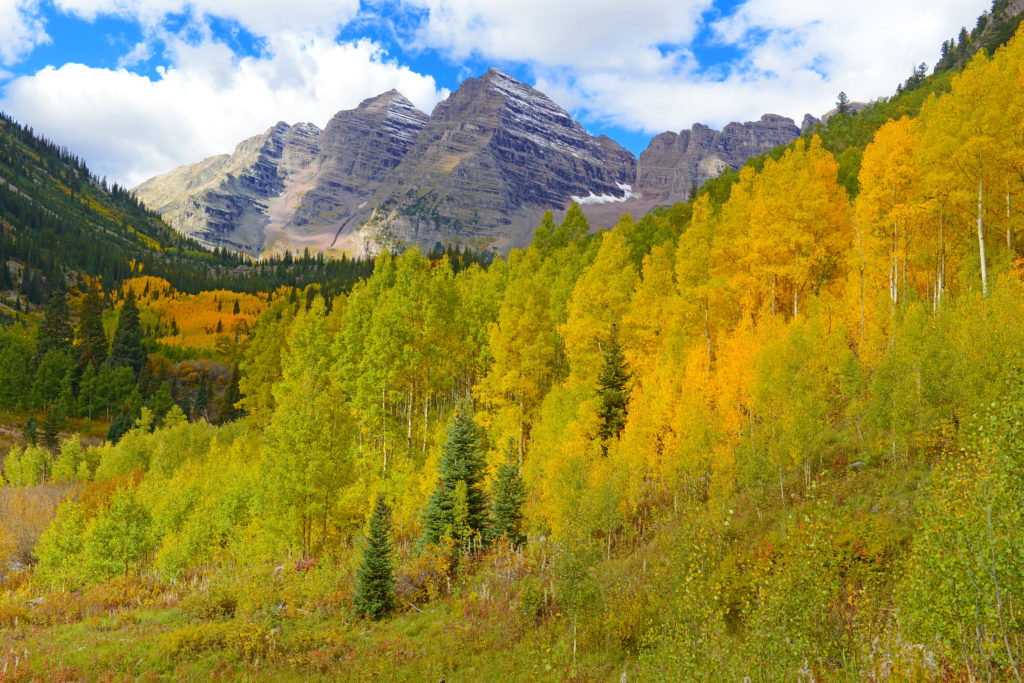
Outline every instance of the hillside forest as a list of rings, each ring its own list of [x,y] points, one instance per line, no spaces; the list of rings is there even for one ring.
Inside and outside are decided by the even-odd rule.
[[[412,250],[378,256],[369,275],[345,289],[286,287],[243,294],[225,289],[186,294],[144,269],[103,291],[103,281],[56,282],[36,323],[11,325],[0,337],[0,406],[26,425],[4,458],[0,521],[0,680],[61,680],[115,676],[205,680],[212,676],[363,680],[1019,680],[1024,666],[1024,220],[1024,35],[991,53],[980,49],[963,67],[916,79],[859,114],[841,112],[800,139],[710,183],[694,200],[594,233],[576,205],[560,224],[547,215],[529,247],[486,263]]]

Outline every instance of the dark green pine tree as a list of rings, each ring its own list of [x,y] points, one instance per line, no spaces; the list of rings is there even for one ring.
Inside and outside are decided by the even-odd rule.
[[[56,448],[58,444],[60,431],[63,427],[65,419],[64,411],[59,405],[53,404],[46,414],[42,423],[41,438],[43,444],[52,450]]]
[[[103,301],[97,286],[91,285],[82,301],[77,334],[78,342],[76,351],[78,372],[82,373],[89,364],[97,370],[105,361],[108,354],[108,342],[103,326],[102,318],[103,310]]]
[[[601,421],[599,436],[604,442],[617,437],[625,425],[629,392],[627,385],[631,377],[626,367],[625,359],[618,341],[617,327],[613,326],[610,337],[603,349],[603,363],[598,382],[598,393],[599,401],[598,414]]]
[[[149,406],[154,414],[158,424],[162,423],[163,419],[174,404],[174,400],[168,382],[162,381],[157,389],[149,399]]]
[[[138,311],[133,293],[129,290],[121,309],[111,345],[108,360],[109,365],[113,368],[125,366],[132,368],[137,376],[141,370],[146,360],[146,352],[142,344],[143,338]]]
[[[223,394],[217,415],[217,423],[222,424],[233,421],[242,416],[243,411],[235,406],[241,398],[239,386],[240,374],[237,364],[232,369],[228,384]]]
[[[201,418],[206,418],[206,411],[209,401],[209,391],[206,377],[204,373],[201,377],[194,399],[192,407],[191,416],[193,420],[197,420]]]
[[[30,414],[25,425],[24,425],[22,433],[25,442],[31,445],[36,445],[38,438],[38,427],[36,419],[34,415]]]
[[[490,511],[490,527],[488,531],[491,539],[497,539],[505,535],[512,544],[519,545],[525,540],[522,530],[522,506],[526,499],[526,492],[517,461],[517,450],[514,442],[510,440],[505,463],[497,470],[492,489],[492,503]]]
[[[116,444],[131,428],[132,424],[132,420],[128,411],[122,409],[116,415],[110,426],[106,437],[111,443]]]
[[[395,607],[394,583],[392,575],[391,546],[391,513],[384,501],[383,495],[379,495],[376,502],[369,526],[369,532],[363,554],[363,561],[357,572],[357,583],[353,605],[355,616],[363,616],[376,620],[381,618]]]
[[[55,350],[71,354],[74,336],[64,285],[58,274],[50,277],[49,297],[46,305],[44,319],[38,330],[35,353],[37,363],[48,351]]]
[[[448,426],[439,464],[439,480],[421,517],[423,530],[419,543],[420,548],[437,542],[446,535],[450,535],[457,541],[466,541],[477,533],[483,534],[487,521],[487,497],[482,487],[485,464],[481,448],[479,431],[468,406],[460,405]],[[464,481],[465,498],[464,504],[465,520],[456,520],[456,491]]]

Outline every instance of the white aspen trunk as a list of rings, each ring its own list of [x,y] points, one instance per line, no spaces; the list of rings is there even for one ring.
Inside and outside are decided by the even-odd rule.
[[[944,237],[944,214],[940,214],[939,233],[939,264],[938,283],[936,296],[937,300],[937,310],[941,310],[942,296],[944,290],[945,280],[945,260]]]
[[[386,404],[385,389],[382,385],[382,423],[381,427],[382,449],[384,458],[383,461],[383,473],[386,474],[387,462],[386,433],[386,419],[385,415],[386,411]]]
[[[1009,182],[1007,177],[1006,184],[1006,193],[1005,197],[1006,207],[1006,215],[1007,225],[1006,230],[1007,248],[1012,254],[1012,236],[1010,220],[1011,218],[1011,201],[1009,187]]]
[[[427,447],[427,436],[429,429],[429,414],[428,410],[429,404],[429,399],[426,391],[425,390],[423,400],[423,408],[424,426],[422,444],[422,451],[425,452]]]
[[[798,316],[798,295],[799,289],[796,283],[794,281],[794,299],[793,301],[794,305],[793,310],[793,314],[794,318]]]
[[[413,417],[413,402],[414,384],[409,390],[407,402],[407,448],[411,448],[412,425]]]
[[[980,154],[979,156],[979,173],[978,196],[977,223],[981,272],[982,290],[983,296],[987,296],[987,270],[985,254],[985,247],[983,231],[983,189],[984,191],[982,168]]]
[[[894,305],[898,303],[898,224],[894,220],[893,227],[893,239],[892,254],[890,266],[889,282],[890,286],[890,297]]]
[[[705,325],[704,334],[706,340],[707,356],[709,367],[712,361],[712,348],[709,325],[709,305],[707,297],[705,297],[704,302]]]
[[[520,414],[519,419],[519,433],[518,456],[518,464],[521,468],[522,465],[524,449],[525,427],[524,403],[522,394],[519,394],[519,401]]]

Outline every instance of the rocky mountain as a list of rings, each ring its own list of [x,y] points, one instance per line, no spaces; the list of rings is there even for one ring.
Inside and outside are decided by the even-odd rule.
[[[594,138],[544,94],[493,68],[482,77],[465,81],[455,93],[437,105],[412,148],[364,212],[360,237],[381,245],[397,240],[429,246],[448,240],[506,249],[527,242],[545,209],[563,209],[572,198],[605,195],[625,197],[635,176],[635,159],[630,153],[606,137]]]
[[[602,226],[626,212],[639,215],[658,205],[688,199],[691,190],[728,167],[739,168],[747,158],[794,139],[800,132],[791,119],[769,114],[755,122],[730,124],[719,132],[699,124],[688,131],[658,135],[638,160],[607,136],[592,137],[571,116],[542,93],[494,68],[479,78],[468,79],[427,117],[395,90],[364,101],[357,108],[337,113],[322,131],[310,123],[280,124],[239,144],[233,154],[213,157],[151,179],[136,188],[137,196],[180,231],[209,246],[220,246],[256,255],[306,247],[364,255],[401,243],[414,243],[429,249],[438,244],[458,243],[503,251],[528,243],[544,210],[564,211],[575,200]]]
[[[765,114],[758,122],[730,123],[719,132],[699,123],[679,133],[665,132],[655,137],[639,158],[636,186],[639,193],[646,199],[666,203],[688,199],[694,187],[699,187],[728,167],[738,169],[751,157],[795,139],[801,132],[791,119],[772,114]]]

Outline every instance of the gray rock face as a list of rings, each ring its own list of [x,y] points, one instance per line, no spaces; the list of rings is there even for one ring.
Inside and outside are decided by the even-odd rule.
[[[801,126],[800,131],[801,135],[806,133],[821,122],[818,118],[808,113],[804,117]]]
[[[684,201],[690,197],[693,188],[701,186],[727,168],[738,169],[751,157],[792,141],[801,133],[791,119],[773,114],[765,114],[758,122],[731,123],[719,132],[701,124],[695,124],[691,130],[678,133],[666,132],[655,137],[640,157],[638,165],[637,189],[645,198],[663,203]]]
[[[429,118],[414,107],[410,101],[393,89],[379,96],[366,100],[353,110],[338,112],[326,126],[320,138],[318,170],[312,186],[295,210],[291,225],[308,231],[333,224],[352,216],[361,202],[369,197],[403,159]]]
[[[608,195],[623,196],[635,175],[635,160],[630,153],[608,138],[592,138],[565,112],[542,93],[493,68],[482,77],[465,81],[449,98],[438,104],[410,151],[375,196],[360,222],[365,236],[382,245],[397,239],[430,248],[436,243],[459,242],[504,249],[527,243],[544,210],[566,208],[575,196]]]
[[[140,198],[177,229],[205,244],[257,255],[295,249],[340,250],[363,256],[401,244],[433,245],[456,243],[503,251],[528,243],[545,210],[563,211],[575,200],[602,225],[627,212],[638,215],[659,204],[687,199],[694,183],[699,186],[728,167],[738,168],[751,156],[794,139],[800,132],[790,119],[768,114],[755,123],[731,124],[719,132],[699,124],[688,131],[658,135],[638,160],[607,136],[591,137],[569,114],[537,90],[493,68],[481,77],[467,80],[427,117],[395,90],[364,101],[357,108],[337,113],[322,131],[312,124],[278,125],[237,145],[233,154],[213,157],[146,181],[135,190]]]
[[[301,123],[294,126],[281,122],[262,134],[248,139],[239,144],[232,155],[222,155],[209,158],[196,164],[180,167],[165,175],[148,180],[136,189],[138,196],[149,206],[160,213],[175,229],[209,246],[224,247],[256,255],[260,252],[264,239],[264,231],[271,205],[296,177],[309,174],[318,157],[320,129],[311,124]]]

